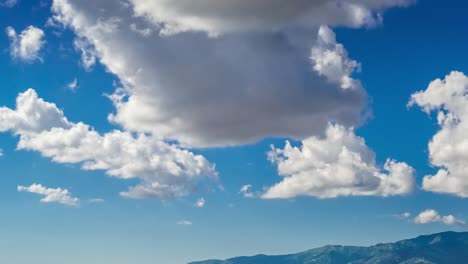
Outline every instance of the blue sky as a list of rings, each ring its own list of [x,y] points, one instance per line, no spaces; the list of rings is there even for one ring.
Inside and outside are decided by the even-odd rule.
[[[468,176],[462,169],[468,165],[468,151],[463,148],[468,128],[462,120],[468,110],[467,85],[464,75],[447,77],[445,86],[427,89],[430,82],[456,71],[468,73],[467,54],[466,4],[462,1],[384,1],[380,4],[370,4],[365,1],[345,1],[341,6],[332,1],[325,14],[319,17],[322,6],[307,6],[310,17],[300,21],[257,1],[268,12],[261,12],[254,8],[237,10],[208,1],[194,10],[181,6],[133,0],[119,7],[112,1],[103,0],[87,3],[72,0],[38,1],[19,1],[15,5],[0,7],[0,70],[1,74],[0,105],[0,193],[2,216],[0,220],[0,262],[10,263],[180,263],[209,258],[225,258],[239,255],[291,253],[327,244],[367,245],[441,231],[465,229]],[[68,120],[56,122],[29,100],[25,106],[33,108],[26,117],[6,115],[15,109],[15,99],[30,88],[46,102],[56,104],[51,111]],[[401,173],[396,190],[382,183],[397,177],[383,168],[388,157],[411,168]],[[52,132],[73,130],[81,123],[89,125],[80,136],[97,140],[93,143],[68,143],[78,139]],[[349,149],[362,165],[351,165],[333,155],[333,148]],[[327,141],[325,134],[331,127],[346,135],[348,141]],[[41,31],[43,36],[26,43],[21,40],[30,25]],[[112,142],[114,149],[98,144],[108,136],[116,135],[118,130],[126,136]],[[285,140],[304,150],[295,156],[284,153]],[[457,121],[437,124],[437,112],[454,115]],[[80,46],[97,62],[88,68],[84,65]],[[273,163],[267,159],[272,145],[282,153]],[[429,181],[441,168],[450,174],[440,181]],[[285,178],[307,187],[285,185],[272,189]],[[144,163],[151,158],[167,160],[167,166]],[[448,136],[435,139],[434,149],[429,152],[428,143],[439,132]],[[41,112],[40,129],[27,126]],[[246,22],[245,10],[252,10],[259,19]],[[82,164],[90,161],[101,164],[97,169],[83,169]],[[458,91],[461,95],[443,98],[443,90]],[[411,107],[406,106],[417,91],[423,91]],[[355,14],[356,7],[369,12],[364,18]],[[111,100],[109,95],[125,94],[123,101]],[[239,190],[249,184],[248,198]],[[341,60],[325,61],[328,53]],[[129,146],[134,146],[140,155],[133,156]],[[205,202],[200,208],[194,204],[202,197]],[[17,33],[13,37],[7,34],[8,26]],[[127,20],[136,26],[123,29]],[[366,155],[376,153],[376,163]],[[421,111],[425,106],[433,110],[427,114]],[[69,86],[76,78],[77,84],[73,90]],[[198,22],[186,18],[199,15]],[[343,187],[337,195],[335,183]],[[172,165],[182,171],[174,174]],[[329,40],[334,31],[337,40]],[[437,146],[447,146],[451,153]],[[79,46],[77,39],[88,45]]]

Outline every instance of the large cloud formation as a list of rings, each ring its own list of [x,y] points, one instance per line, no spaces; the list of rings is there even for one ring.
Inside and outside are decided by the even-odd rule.
[[[468,118],[468,77],[462,73],[453,71],[443,79],[437,79],[431,82],[426,90],[418,92],[412,95],[410,105],[418,105],[427,113],[436,112],[438,125],[440,126],[440,130],[435,134],[429,144],[429,157],[432,165],[440,168],[435,175],[428,175],[424,177],[422,186],[424,190],[441,193],[446,193],[463,197],[468,197]]]
[[[134,198],[152,197],[167,198],[188,195],[197,190],[198,184],[208,178],[216,181],[217,175],[214,166],[201,156],[143,134],[134,136],[130,133],[117,130],[101,135],[95,131],[89,126],[80,122],[76,123],[68,121],[61,110],[54,104],[46,102],[38,96],[34,90],[30,89],[18,96],[15,110],[7,107],[0,107],[0,132],[9,131],[19,136],[18,150],[35,150],[59,163],[81,164],[84,170],[104,170],[108,175],[124,179],[140,179],[141,183],[120,194],[124,196]]]
[[[108,118],[130,131],[144,132],[165,140],[175,140],[188,147],[223,146],[250,143],[266,137],[291,137],[299,139],[323,133],[330,120],[348,126],[360,124],[367,101],[367,96],[359,81],[351,77],[359,64],[349,58],[345,48],[336,41],[333,31],[323,24],[356,27],[376,25],[380,20],[382,11],[388,7],[405,5],[412,1],[400,0],[371,1],[367,0],[334,1],[330,0],[311,1],[307,0],[282,1],[276,0],[235,1],[223,0],[179,1],[159,0],[155,1],[135,0],[128,1],[94,0],[53,0],[54,19],[75,32],[84,58],[96,57],[109,71],[117,76],[124,86],[112,96],[117,111]]]
[[[268,155],[271,162],[277,165],[279,175],[285,177],[282,181],[268,189],[261,197],[267,199],[280,199],[293,198],[299,196],[311,196],[321,198],[333,198],[341,196],[388,196],[409,194],[413,191],[415,184],[414,170],[408,164],[388,159],[384,165],[383,170],[376,165],[374,152],[367,147],[363,139],[355,135],[353,130],[339,125],[329,125],[325,138],[311,137],[303,140],[301,147],[294,147],[288,141],[284,149],[272,148]]]

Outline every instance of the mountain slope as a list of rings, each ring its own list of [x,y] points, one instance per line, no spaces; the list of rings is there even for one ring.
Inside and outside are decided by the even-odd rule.
[[[379,244],[369,247],[339,246],[327,246],[295,254],[274,256],[260,255],[249,257],[239,257],[226,260],[211,260],[189,263],[192,264],[346,264],[437,264],[468,263],[468,232],[459,233],[455,232],[445,232],[401,241],[394,243]]]

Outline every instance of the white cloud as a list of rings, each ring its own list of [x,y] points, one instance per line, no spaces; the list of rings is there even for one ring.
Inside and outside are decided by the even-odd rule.
[[[253,187],[252,186],[251,184],[247,184],[247,185],[242,186],[239,192],[241,194],[246,198],[253,198],[254,196],[254,194],[249,190]]]
[[[199,198],[195,204],[195,206],[199,208],[203,208],[205,205],[205,200],[204,198],[200,198],[200,200]]]
[[[49,188],[45,187],[40,184],[32,184],[30,187],[20,186],[17,187],[18,192],[28,192],[37,194],[45,196],[39,201],[46,203],[50,203],[55,202],[71,206],[78,206],[80,201],[78,198],[72,197],[70,192],[66,189],[58,188]]]
[[[44,36],[44,32],[40,29],[33,26],[29,26],[18,35],[16,31],[11,27],[7,27],[6,30],[7,34],[10,39],[10,53],[13,58],[16,59],[31,63],[36,60],[42,61],[39,53],[41,49],[45,43]]]
[[[0,2],[0,6],[6,7],[10,8],[15,6],[16,5],[18,1],[16,0],[1,0]]]
[[[439,223],[437,222],[443,223],[447,225],[451,225],[458,224],[463,225],[466,223],[465,222],[456,218],[452,215],[442,216],[435,210],[431,209],[427,209],[415,217],[413,221],[418,224]]]
[[[192,225],[192,222],[187,220],[181,220],[177,222],[177,225],[181,225],[188,226]]]
[[[439,168],[438,172],[434,175],[426,175],[423,180],[422,188],[428,191],[440,193],[446,193],[463,197],[468,197],[468,175],[465,170],[468,166],[468,91],[468,77],[462,73],[453,71],[442,80],[438,79],[431,82],[425,91],[421,91],[412,95],[409,105],[418,105],[427,113],[436,112],[438,125],[440,126],[440,130],[436,133],[429,143],[429,157],[432,165]]]
[[[78,82],[77,78],[74,78],[74,80],[68,84],[67,83],[67,88],[73,91],[75,91],[76,90],[78,86]]]
[[[54,127],[57,128],[70,128],[72,125],[64,116],[63,112],[57,108],[55,104],[49,103],[38,97],[36,93],[33,89],[30,89],[23,93],[22,93],[17,97],[15,110],[5,107],[0,107],[0,132],[12,131],[13,133],[18,135],[39,133],[50,129]]]
[[[197,183],[207,179],[217,180],[217,174],[213,165],[201,156],[143,134],[139,134],[135,136],[130,133],[117,130],[101,135],[85,124],[69,122],[54,104],[48,103],[38,97],[34,90],[30,89],[18,96],[15,110],[0,106],[0,131],[10,131],[20,137],[17,149],[22,150],[34,150],[58,163],[81,163],[84,170],[104,170],[108,175],[124,179],[138,178],[142,182],[126,191],[120,195],[133,198],[154,197],[167,198],[187,195],[197,190]]]
[[[401,214],[401,217],[406,219],[410,217],[411,217],[411,213],[407,212],[405,212]]]
[[[333,32],[322,24],[343,25],[354,27],[374,24],[380,20],[378,13],[389,7],[405,5],[410,2],[402,0],[370,1],[366,0],[346,1],[319,1],[297,0],[284,6],[281,0],[231,1],[224,0],[216,1],[143,1],[131,0],[129,7],[112,0],[87,1],[69,0],[53,0],[54,19],[73,30],[78,39],[88,42],[88,48],[81,49],[93,53],[106,68],[119,78],[123,86],[112,96],[117,111],[108,118],[129,131],[150,133],[159,138],[177,141],[187,147],[201,147],[235,145],[255,142],[266,137],[292,137],[298,139],[323,133],[329,121],[335,121],[346,126],[354,126],[360,124],[368,98],[359,81],[352,79],[351,74],[359,64],[349,58],[345,48],[333,38]],[[156,34],[142,34],[135,29],[149,29]]]
[[[284,178],[281,182],[269,188],[261,197],[267,199],[280,198],[284,199],[299,196],[311,196],[321,198],[333,198],[341,196],[388,196],[409,194],[413,191],[415,184],[414,170],[408,164],[388,159],[382,169],[376,165],[374,152],[366,146],[364,139],[356,136],[353,130],[339,125],[329,125],[324,138],[313,137],[303,140],[301,147],[296,147],[287,142],[284,149],[279,149],[272,146],[272,150],[268,154],[270,161],[278,166],[278,174]]]
[[[3,149],[0,148],[0,156],[1,158],[4,154],[3,153]]]

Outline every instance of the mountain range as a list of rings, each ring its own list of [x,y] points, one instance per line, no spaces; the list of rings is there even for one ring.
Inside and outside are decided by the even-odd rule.
[[[468,263],[468,232],[446,232],[429,235],[425,235],[414,238],[391,243],[378,244],[370,247],[330,245],[294,254],[270,256],[266,255],[259,255],[248,257],[238,257],[225,260],[210,260],[188,263],[191,264],[464,264]]]

